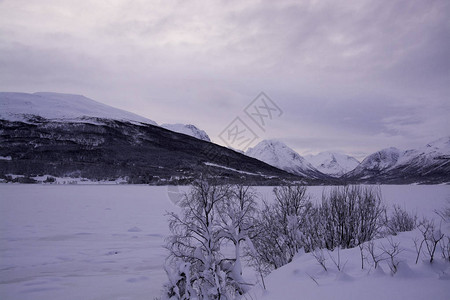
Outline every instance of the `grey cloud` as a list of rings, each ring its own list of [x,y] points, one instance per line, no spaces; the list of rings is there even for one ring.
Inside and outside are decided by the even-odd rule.
[[[222,130],[261,91],[267,92],[286,112],[273,130],[279,135],[263,137],[286,139],[299,149],[310,143],[309,150],[348,149],[352,142],[360,152],[376,150],[388,143],[398,141],[403,144],[422,144],[449,132],[445,127],[445,115],[450,113],[448,101],[450,73],[450,27],[448,19],[450,8],[448,1],[405,1],[225,1],[206,4],[202,1],[166,1],[162,4],[146,1],[116,1],[100,4],[95,1],[81,5],[77,1],[61,3],[41,0],[39,8],[26,2],[0,1],[0,89],[22,91],[50,90],[85,94],[100,101],[139,113],[158,122],[195,122],[213,136]],[[302,130],[314,132],[315,137],[301,136]],[[37,24],[44,10],[47,18]]]

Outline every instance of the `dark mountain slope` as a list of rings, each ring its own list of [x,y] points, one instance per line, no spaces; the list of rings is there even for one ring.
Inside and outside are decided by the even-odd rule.
[[[0,160],[0,175],[19,174],[30,176],[47,174],[57,176],[85,177],[92,179],[114,179],[120,177],[128,177],[130,183],[175,183],[186,182],[207,172],[226,181],[243,181],[249,183],[268,184],[282,180],[301,180],[302,178],[278,169],[257,160],[223,147],[182,134],[176,133],[154,125],[144,124],[139,125],[117,120],[88,118],[83,122],[54,122],[41,118],[35,117],[27,122],[0,120],[0,156],[12,158]]]

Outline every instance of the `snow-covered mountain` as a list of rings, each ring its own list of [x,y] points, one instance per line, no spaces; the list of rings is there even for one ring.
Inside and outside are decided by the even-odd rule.
[[[367,157],[362,161],[360,165],[355,168],[352,173],[360,173],[366,170],[378,172],[383,171],[392,167],[396,164],[402,154],[402,151],[394,147],[383,149],[372,154]]]
[[[143,123],[153,125],[158,125],[154,121],[136,114],[112,107],[80,95],[45,92],[40,92],[31,94],[25,93],[16,93],[0,92],[0,119],[11,121],[19,121],[32,122],[38,118],[43,118],[55,122],[77,122],[90,120],[92,122],[99,122],[99,119],[106,119],[130,122],[136,124]],[[163,124],[162,127],[172,131],[185,134],[210,142],[210,139],[206,133],[193,125],[175,124]]]
[[[387,148],[370,155],[363,160],[360,165],[346,175],[347,178],[356,179],[373,182],[416,182],[421,183],[436,182],[450,182],[450,137],[445,137],[430,143],[418,149],[414,149],[403,151],[396,148]]]
[[[186,124],[188,125],[182,124],[162,124],[161,127],[176,132],[192,136],[193,137],[206,141],[211,142],[210,138],[209,137],[206,132],[202,130],[191,124]]]
[[[42,118],[56,122],[74,122],[85,121],[91,119],[108,119],[138,123],[143,123],[153,125],[157,125],[154,121],[135,114],[100,103],[96,101],[80,95],[40,92],[31,94],[25,93],[20,93],[0,92],[0,119],[11,121],[20,121],[31,122],[37,118]]]
[[[275,140],[263,140],[254,147],[247,150],[246,155],[257,159],[293,174],[304,176],[315,179],[327,178],[328,176],[320,172],[312,165],[296,152],[281,141]]]
[[[223,182],[244,182],[264,184],[275,184],[280,181],[302,179],[257,160],[215,144],[206,142],[193,137],[160,127],[152,120],[102,104],[82,96],[51,93],[26,94],[22,93],[0,93],[0,180],[14,182],[15,178],[9,175],[22,175],[24,182],[34,182],[28,178],[41,174],[59,177],[72,177],[111,181],[125,178],[128,183],[179,184],[186,184],[206,173],[216,177]],[[207,140],[206,134],[192,126],[176,126],[176,131],[192,130],[187,133]]]
[[[322,152],[315,155],[306,155],[304,158],[314,166],[318,170],[323,173],[327,174],[334,177],[339,177],[350,171],[354,169],[358,166],[360,162],[353,157],[346,155],[338,153],[328,152]]]

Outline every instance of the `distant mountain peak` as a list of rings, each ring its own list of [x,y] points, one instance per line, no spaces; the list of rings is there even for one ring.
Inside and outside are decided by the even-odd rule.
[[[263,140],[254,147],[247,150],[245,155],[255,158],[278,168],[294,174],[316,179],[327,177],[327,176],[317,170],[307,161],[300,155],[281,141],[272,139],[270,140]]]
[[[403,151],[393,147],[381,150],[370,155],[363,160],[360,165],[347,175],[348,178],[373,182],[395,182],[399,183],[412,182],[436,183],[443,182],[450,182],[450,161],[442,158],[447,157],[450,153],[450,137],[445,137],[429,143],[420,148]]]
[[[210,138],[209,137],[206,132],[191,124],[162,124],[161,127],[176,132],[192,136],[193,137],[206,141],[211,142]]]
[[[304,158],[311,163],[315,168],[321,172],[329,175],[335,177],[339,177],[354,169],[359,165],[359,161],[353,157],[343,154],[332,152],[322,152],[315,155],[308,155]]]

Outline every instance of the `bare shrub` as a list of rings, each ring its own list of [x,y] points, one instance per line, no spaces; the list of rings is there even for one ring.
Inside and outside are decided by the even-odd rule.
[[[327,272],[328,270],[325,263],[326,259],[324,256],[323,251],[323,249],[319,249],[312,251],[312,253],[313,256],[317,261],[322,268]]]
[[[391,271],[392,276],[393,275],[397,272],[400,261],[397,259],[397,255],[401,253],[404,250],[400,248],[400,242],[394,242],[391,236],[390,238],[387,238],[388,242],[388,245],[386,245],[382,244],[381,248],[384,253],[386,254],[388,262],[388,265]]]
[[[386,259],[384,252],[382,251],[378,253],[377,253],[376,249],[375,244],[373,241],[369,241],[366,245],[367,252],[369,253],[369,257],[373,263],[375,269],[377,268],[380,262]]]
[[[335,257],[330,253],[332,252],[328,251],[328,254],[333,263],[339,271],[343,271],[343,269],[345,266],[347,262],[343,264],[342,265],[340,254],[340,247],[337,247],[337,256]]]
[[[450,199],[447,199],[447,203],[446,207],[443,208],[439,210],[435,210],[435,213],[441,217],[445,222],[450,222]]]
[[[441,240],[440,245],[442,256],[443,259],[449,261],[450,263],[450,237],[448,236],[446,236]]]
[[[396,235],[400,232],[411,231],[416,228],[417,219],[417,215],[410,214],[399,206],[394,204],[393,211],[390,217],[386,217],[386,224],[387,233],[391,235]]]
[[[256,234],[252,237],[253,248],[257,255],[257,260],[263,265],[262,269],[267,273],[284,265],[290,262],[300,249],[304,246],[303,239],[303,225],[307,223],[306,220],[309,213],[313,206],[306,192],[307,187],[299,185],[283,186],[274,188],[274,192],[275,200],[273,204],[265,203],[255,227],[257,230]]]
[[[418,226],[418,228],[422,235],[422,240],[419,247],[416,247],[418,254],[416,261],[417,262],[423,245],[425,245],[425,251],[423,252],[429,260],[431,264],[434,260],[436,249],[441,240],[444,238],[444,234],[441,232],[440,228],[436,228],[435,223],[434,225],[434,220],[423,219]]]
[[[380,190],[369,187],[353,186],[333,187],[329,193],[323,195],[320,210],[321,217],[326,248],[331,250],[338,246],[345,248],[351,248],[367,241],[371,240],[379,233],[382,226],[382,218],[385,208],[382,202]]]
[[[361,265],[361,269],[364,269],[364,261],[366,258],[365,254],[364,253],[364,244],[359,244],[361,245],[358,245],[360,251]]]

